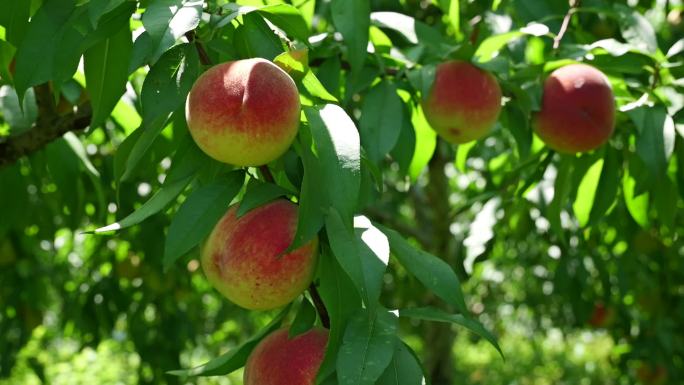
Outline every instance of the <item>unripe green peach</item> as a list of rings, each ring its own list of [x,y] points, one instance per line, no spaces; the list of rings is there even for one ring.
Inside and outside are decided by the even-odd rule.
[[[257,166],[266,164],[278,158],[289,148],[297,133],[300,115],[300,105],[297,87],[289,75],[273,63],[264,59],[256,58],[223,63],[210,68],[197,79],[188,96],[186,103],[186,118],[191,135],[200,148],[210,156],[219,161],[239,166]]]
[[[244,308],[258,310],[272,309],[283,306],[292,301],[306,289],[312,281],[317,261],[317,238],[288,253],[283,254],[293,241],[297,225],[298,215],[298,207],[289,201],[281,199],[251,210],[241,217],[237,217],[238,205],[233,205],[217,224],[201,249],[201,263],[206,276],[212,285],[229,300]]]
[[[459,144],[482,138],[488,133],[497,121],[501,108],[501,90],[494,76],[470,63],[463,61],[453,60],[441,64],[437,66],[433,85],[422,103],[425,116],[428,122],[439,135],[449,142]]]
[[[540,112],[534,117],[533,124],[538,135],[550,148],[563,153],[572,153],[589,151],[597,148],[606,142],[613,133],[615,122],[615,105],[614,96],[609,81],[602,72],[588,65],[582,64],[571,64],[555,70],[545,81]]]
[[[251,353],[246,364],[244,372],[244,385],[314,385],[318,371],[322,362],[328,338],[328,330],[320,328],[315,328],[292,338],[288,338],[288,328],[283,328],[269,335],[261,341]]]

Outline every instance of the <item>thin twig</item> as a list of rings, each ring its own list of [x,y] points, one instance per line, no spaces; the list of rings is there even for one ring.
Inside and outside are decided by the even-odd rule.
[[[553,48],[554,50],[558,49],[561,41],[567,31],[570,22],[572,17],[576,12],[578,7],[580,6],[581,0],[570,0],[570,7],[562,22],[561,28],[555,38],[554,37]]]
[[[328,329],[330,328],[330,319],[326,308],[317,290],[316,286],[312,283],[309,288],[309,292],[319,315],[320,319],[323,326]]]

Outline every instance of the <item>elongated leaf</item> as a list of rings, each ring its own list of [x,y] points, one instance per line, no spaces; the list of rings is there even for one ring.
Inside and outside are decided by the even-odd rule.
[[[360,310],[349,322],[338,354],[337,363],[338,381],[340,385],[373,385],[382,374],[391,362],[395,347],[396,339],[397,319],[396,315],[383,309],[378,309],[377,312],[370,313],[365,310]]]
[[[295,318],[290,326],[289,333],[289,338],[292,338],[307,331],[312,328],[316,320],[316,311],[314,307],[308,299],[305,296],[302,301],[299,309]]]
[[[86,88],[90,96],[93,111],[91,121],[91,128],[95,128],[102,124],[111,113],[124,92],[128,77],[128,64],[132,49],[132,38],[130,28],[126,26],[111,37],[102,41],[85,52],[84,59],[84,65],[86,81]]]
[[[138,209],[123,219],[107,226],[96,229],[93,233],[99,233],[113,231],[117,231],[137,224],[160,211],[178,196],[190,183],[194,178],[194,176],[190,176],[164,185],[147,201]]]
[[[623,182],[622,186],[624,200],[629,213],[635,221],[637,223],[644,228],[648,228],[650,222],[649,217],[649,205],[650,193],[644,193],[637,196],[635,193],[637,182],[629,172],[626,172],[623,177]]]
[[[327,190],[328,202],[336,207],[344,220],[351,219],[355,210],[360,186],[360,141],[358,132],[353,122],[343,109],[335,105],[329,104],[319,108],[305,108],[305,113],[308,119],[323,172],[324,179],[320,182],[336,187]]]
[[[122,4],[126,1],[132,1],[130,0],[91,0],[89,6],[89,15],[92,26],[96,27],[101,17],[105,14],[113,10],[117,7]]]
[[[639,131],[636,142],[636,151],[640,158],[644,161],[650,172],[650,180],[647,182],[653,182],[666,173],[669,160],[674,150],[675,132],[675,126],[672,117],[667,114],[667,112],[663,106],[649,107],[644,106],[628,111],[627,113],[634,123]]]
[[[395,348],[392,359],[385,371],[375,384],[380,385],[421,385],[425,384],[425,380],[422,368],[420,364],[416,359],[415,354],[411,353],[410,348],[401,341],[397,339],[395,342]]]
[[[141,92],[141,101],[143,113],[143,121],[148,122],[161,116],[166,115],[179,108],[185,101],[187,95],[199,74],[199,59],[196,51],[191,44],[182,44],[164,53],[157,63],[151,67],[150,71],[146,77]]]
[[[343,334],[349,319],[361,306],[361,300],[351,280],[333,256],[330,250],[323,246],[319,260],[319,268],[320,285],[318,289],[328,313],[330,320],[330,330],[326,352],[317,377],[317,383],[331,376],[335,369],[337,360],[338,348],[342,341]]]
[[[283,46],[281,40],[268,25],[261,16],[255,13],[250,13],[243,16],[243,23],[237,29],[235,33],[235,46],[239,54],[244,57],[259,57],[272,60],[283,52]]]
[[[388,260],[382,260],[384,252],[380,250],[376,255],[361,237],[364,232],[370,232],[369,228],[361,229],[358,234],[344,224],[343,220],[337,211],[333,207],[326,219],[326,230],[331,248],[339,263],[353,281],[367,308],[372,311],[376,308],[380,293],[383,277]],[[366,237],[368,243],[377,244],[378,240],[371,235]],[[389,255],[389,246],[381,245],[375,250],[386,248]]]
[[[150,3],[143,16],[142,21],[146,31],[150,38],[150,45],[149,58],[154,59],[162,55],[166,50],[174,45],[179,38],[189,31],[197,27],[201,17],[203,0],[156,0]]]
[[[202,365],[192,369],[176,370],[166,372],[169,374],[182,377],[211,376],[226,375],[244,366],[251,352],[261,340],[269,334],[278,329],[282,321],[289,311],[290,305],[286,306],[270,323],[250,339],[238,347]]]
[[[415,248],[397,232],[385,227],[376,224],[376,227],[388,237],[392,253],[407,270],[411,274],[415,276],[419,281],[439,297],[448,303],[456,307],[461,314],[468,314],[468,312],[460,285],[460,281],[450,266],[442,260],[424,251]]]
[[[130,179],[142,159],[161,132],[166,126],[169,116],[160,116],[153,120],[144,123],[137,131],[141,131],[126,160],[125,164],[125,168],[121,177],[122,182]]]
[[[29,24],[30,6],[31,6],[30,1],[21,1],[5,0],[0,2],[0,25],[5,26],[5,40],[18,48],[26,33]]]
[[[399,311],[400,317],[406,317],[431,321],[444,322],[453,323],[464,327],[470,331],[478,335],[488,341],[501,355],[503,358],[503,353],[498,344],[496,337],[490,332],[480,323],[478,321],[460,314],[449,314],[439,309],[428,307],[421,308],[404,309]]]
[[[312,71],[308,71],[302,80],[302,83],[305,89],[310,95],[315,97],[323,101],[332,102],[338,102],[337,98],[330,93],[320,81]]]
[[[382,81],[367,93],[364,100],[360,125],[361,140],[370,160],[377,163],[388,153],[393,149],[399,137],[403,123],[403,110],[402,101],[397,94],[395,85],[389,81]]]
[[[656,53],[658,46],[655,32],[648,20],[634,9],[621,4],[615,4],[614,9],[618,16],[619,25],[624,39],[644,53],[652,54]]]
[[[218,178],[213,182],[194,191],[183,203],[173,218],[166,239],[163,263],[166,268],[174,263],[177,259],[199,244],[211,231],[219,220],[226,212],[232,200],[241,189],[244,181],[244,171],[238,170],[230,173],[225,177]]]
[[[416,141],[414,154],[409,167],[409,174],[412,180],[416,180],[417,178],[429,162],[433,155],[437,145],[437,137],[435,132],[429,125],[425,117],[421,106],[416,105],[413,110],[411,120],[415,133]]]
[[[299,40],[306,41],[309,36],[309,29],[305,20],[301,13],[296,7],[286,4],[275,4],[273,5],[268,5],[257,9],[256,11],[275,25],[284,31],[289,35]]]
[[[596,188],[596,193],[590,214],[589,224],[594,224],[603,219],[605,215],[615,204],[618,191],[618,187],[620,184],[620,166],[617,157],[617,150],[607,146],[603,166],[601,171],[601,175]]]
[[[265,183],[255,179],[251,179],[249,183],[245,194],[241,201],[237,212],[237,216],[240,217],[255,208],[274,200],[279,197],[288,195],[293,193],[273,183]]]
[[[352,72],[358,73],[364,65],[369,37],[370,17],[370,2],[366,0],[337,0],[331,3],[332,13],[332,19],[337,29],[341,33],[347,48],[347,53],[352,70]]]
[[[43,5],[32,18],[24,38],[18,48],[16,55],[16,71],[14,80],[19,100],[23,100],[24,94],[29,87],[49,81],[53,71],[54,58],[60,41],[67,26],[67,21],[75,10],[75,4],[73,0],[46,0]]]
[[[548,208],[547,220],[549,220],[551,228],[561,240],[563,242],[565,242],[565,233],[562,226],[561,219],[561,213],[566,208],[571,191],[573,187],[572,183],[573,159],[569,156],[563,156],[559,165],[554,186],[554,196]]]
[[[573,206],[573,210],[580,226],[583,227],[587,225],[589,221],[591,211],[593,207],[595,198],[597,193],[601,194],[602,192],[598,190],[598,186],[604,163],[603,159],[599,159],[587,170],[578,188],[576,198]]]

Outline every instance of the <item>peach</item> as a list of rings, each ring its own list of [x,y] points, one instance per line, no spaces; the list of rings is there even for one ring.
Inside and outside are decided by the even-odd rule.
[[[423,108],[426,119],[435,131],[447,141],[455,144],[459,144],[479,139],[486,135],[497,121],[501,108],[501,90],[494,76],[468,62],[455,60],[443,63],[437,66],[433,85],[423,102]]]
[[[321,328],[315,328],[292,338],[288,338],[288,329],[284,328],[276,331],[264,338],[251,353],[247,361],[244,371],[244,385],[314,385],[318,371],[322,362],[328,338],[328,331]]]
[[[264,59],[254,58],[223,63],[210,68],[198,78],[188,95],[185,112],[190,133],[197,144],[205,153],[217,160],[238,166],[258,166],[266,164],[280,157],[290,146],[298,131],[300,112],[300,105],[297,87],[291,77],[278,66]]]
[[[586,152],[597,148],[608,141],[613,132],[615,123],[615,103],[612,89],[608,80],[602,72],[588,65],[582,64],[572,64],[560,68],[551,73],[544,83],[543,93],[540,112],[534,117],[533,124],[538,136],[551,148],[562,153]]]
[[[229,300],[244,308],[258,310],[272,309],[283,306],[292,301],[306,289],[312,281],[317,261],[318,242],[317,237],[291,252],[283,254],[293,241],[298,221],[298,206],[289,201],[281,199],[256,208],[237,218],[238,205],[233,205],[219,221],[204,244],[201,251],[201,264],[209,282]]]

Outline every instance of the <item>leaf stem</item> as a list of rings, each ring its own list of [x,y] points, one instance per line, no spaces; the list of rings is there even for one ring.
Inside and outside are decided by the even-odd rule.
[[[211,65],[213,64],[206,51],[204,47],[198,39],[197,41],[194,29],[185,33],[186,37],[190,43],[194,43],[200,59],[200,62],[204,65]]]

